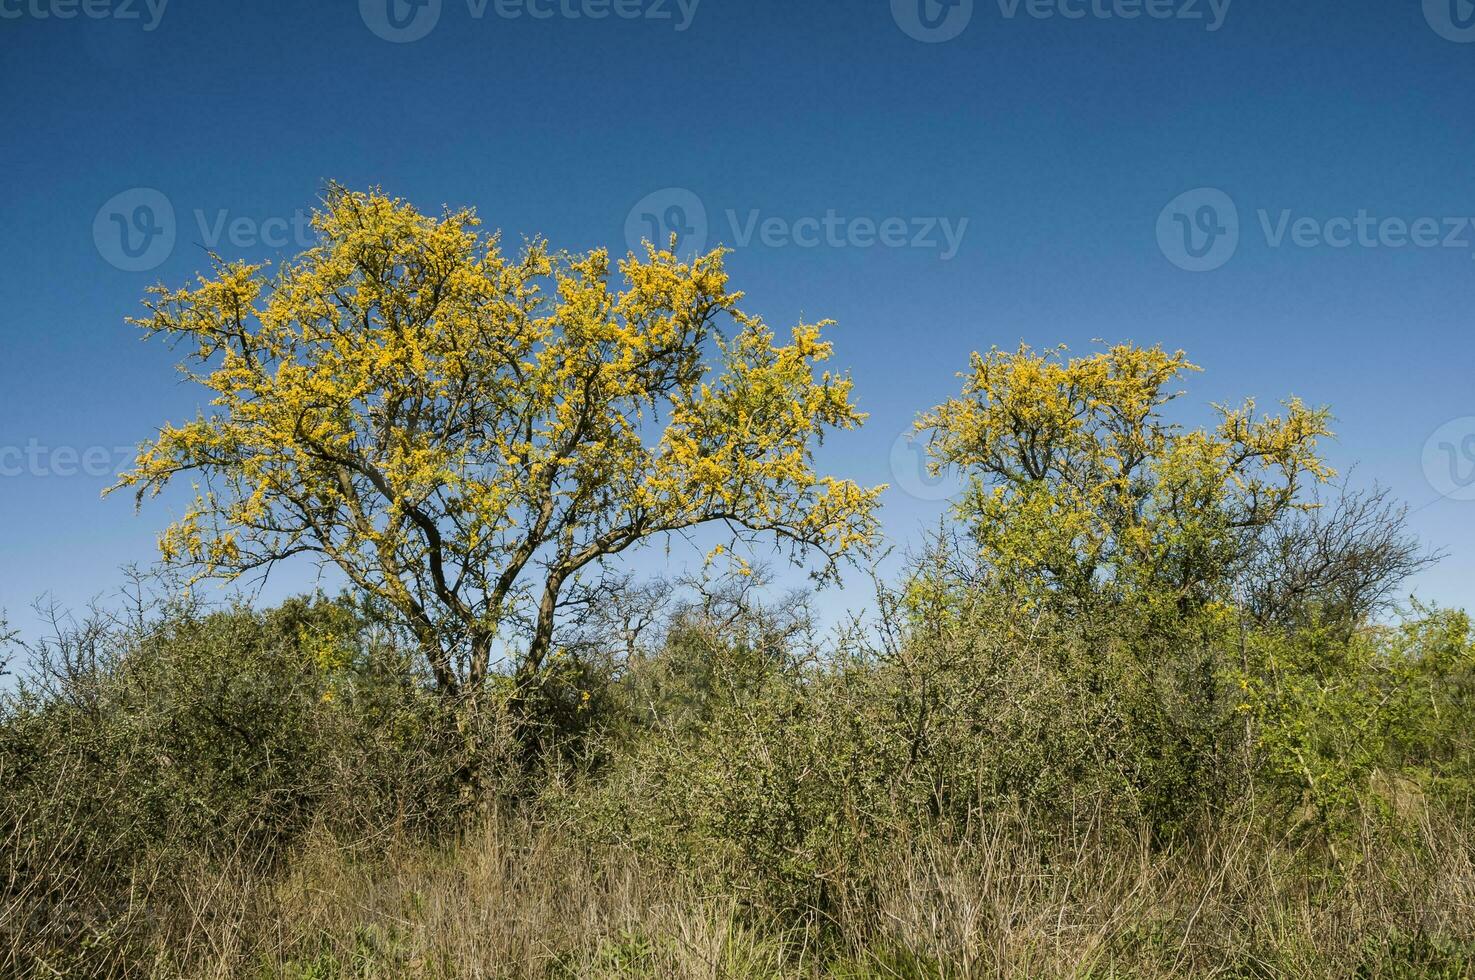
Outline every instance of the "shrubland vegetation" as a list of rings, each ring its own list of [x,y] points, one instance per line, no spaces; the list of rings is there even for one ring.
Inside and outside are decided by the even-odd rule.
[[[21,976],[486,977],[1461,977],[1475,975],[1475,635],[1465,614],[1401,599],[1404,580],[1429,562],[1386,493],[1335,482],[1319,451],[1329,417],[1292,399],[1272,414],[1229,405],[1204,429],[1174,425],[1171,404],[1192,366],[1181,353],[1125,344],[1080,357],[1023,349],[975,355],[958,396],[919,416],[935,462],[969,478],[952,517],[866,595],[845,594],[854,619],[821,629],[809,593],[777,591],[759,557],[768,540],[834,574],[848,555],[873,554],[877,492],[817,472],[810,452],[823,431],[860,424],[847,379],[816,372],[830,352],[815,326],[796,327],[788,344],[738,308],[717,252],[688,263],[656,248],[620,264],[618,290],[606,256],[560,257],[537,242],[512,261],[461,212],[428,219],[396,200],[333,189],[318,224],[323,243],[279,274],[224,262],[195,289],[157,292],[145,326],[186,339],[190,373],[213,391],[215,410],[148,443],[123,484],[149,491],[188,471],[199,481],[196,503],[161,541],[178,575],[133,577],[124,602],[68,618],[19,651],[19,681],[0,707],[0,974]],[[194,577],[247,575],[304,552],[340,567],[354,588],[266,609],[201,602]],[[620,571],[619,552],[699,525],[725,533],[693,580],[640,580]]]

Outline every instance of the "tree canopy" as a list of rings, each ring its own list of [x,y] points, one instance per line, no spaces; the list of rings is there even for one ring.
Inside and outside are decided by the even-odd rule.
[[[517,669],[535,671],[550,649],[555,623],[584,573],[651,536],[720,522],[741,542],[765,535],[821,558],[826,570],[875,534],[874,505],[880,491],[816,472],[812,450],[826,432],[861,425],[848,376],[817,370],[832,354],[821,323],[797,324],[783,343],[761,319],[740,310],[719,250],[685,261],[656,245],[613,263],[605,249],[572,256],[535,239],[510,257],[469,209],[429,216],[378,191],[354,192],[334,186],[312,221],[319,241],[278,270],[212,256],[213,269],[188,288],[154,287],[137,325],[185,343],[184,376],[211,392],[211,408],[190,421],[163,426],[114,488],[133,487],[140,501],[187,472],[195,479],[195,502],[160,538],[163,556],[204,576],[236,578],[302,553],[330,562],[413,631],[442,690],[481,686],[499,640],[518,635]]]
[[[1164,418],[1165,407],[1181,393],[1171,387],[1183,374],[1198,370],[1183,353],[1122,343],[1084,357],[1066,358],[1063,347],[1039,353],[1028,347],[973,355],[961,394],[920,417],[917,428],[929,432],[933,467],[956,466],[972,479],[959,509],[978,548],[980,566],[996,587],[1067,602],[1078,612],[1084,604],[1126,595],[1165,599],[1180,612],[1226,596],[1235,572],[1252,553],[1256,538],[1286,515],[1308,505],[1302,491],[1333,476],[1316,451],[1319,439],[1328,435],[1329,414],[1292,398],[1283,403],[1284,414],[1257,417],[1253,399],[1236,406],[1214,406],[1219,421],[1212,428],[1186,429]]]

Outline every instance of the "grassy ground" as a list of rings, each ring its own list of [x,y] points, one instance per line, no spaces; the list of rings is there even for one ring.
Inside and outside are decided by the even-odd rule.
[[[555,829],[494,820],[446,847],[415,846],[393,836],[350,842],[311,837],[281,873],[267,876],[241,865],[179,880],[172,918],[155,922],[154,974],[160,976],[310,978],[479,977],[826,978],[1035,977],[1475,977],[1475,873],[1468,838],[1424,814],[1407,829],[1426,843],[1390,845],[1369,839],[1347,850],[1338,876],[1311,875],[1302,867],[1307,855],[1243,829],[1225,831],[1193,848],[1159,849],[1091,839],[1040,841],[1009,831],[955,844],[899,848],[874,889],[850,891],[836,908],[784,920],[754,914],[738,894],[719,894],[616,853],[592,853]]]

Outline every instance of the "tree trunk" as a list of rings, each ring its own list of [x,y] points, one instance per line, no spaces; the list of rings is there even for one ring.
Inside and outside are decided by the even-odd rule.
[[[468,675],[468,688],[474,695],[479,692],[484,685],[489,669],[492,634],[482,631],[478,631],[472,634],[470,642],[471,654]]]
[[[519,676],[531,679],[541,668],[551,648],[558,597],[564,580],[563,573],[554,573],[547,579],[539,605],[537,618],[532,639],[527,654],[519,671]]]
[[[435,633],[427,624],[416,624],[414,631],[422,655],[430,666],[437,690],[443,697],[452,698],[459,694],[460,686],[447,654]]]

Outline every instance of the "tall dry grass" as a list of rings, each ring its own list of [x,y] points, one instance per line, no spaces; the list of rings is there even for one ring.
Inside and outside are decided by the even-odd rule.
[[[718,892],[626,853],[591,851],[567,830],[516,819],[491,819],[453,842],[431,847],[394,834],[349,842],[314,834],[274,876],[229,860],[176,886],[170,915],[155,919],[149,968],[155,976],[324,978],[465,977],[808,978],[1189,977],[1475,977],[1475,865],[1469,836],[1443,816],[1424,811],[1397,843],[1373,828],[1343,855],[1342,871],[1311,872],[1325,864],[1287,840],[1267,838],[1243,824],[1203,835],[1194,844],[1157,850],[1144,841],[1109,841],[1089,828],[1073,833],[1032,833],[1015,822],[997,822],[966,841],[899,842],[875,867],[857,868],[838,910],[780,921],[755,914],[739,894]]]

